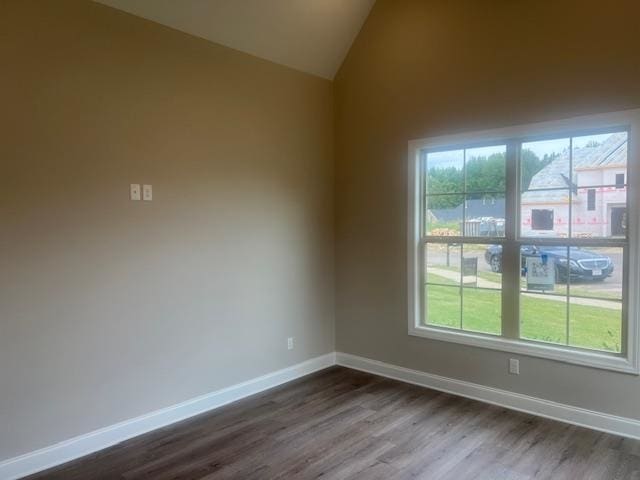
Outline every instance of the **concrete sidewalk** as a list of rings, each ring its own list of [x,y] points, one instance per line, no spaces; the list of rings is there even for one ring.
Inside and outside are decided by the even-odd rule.
[[[607,300],[584,298],[570,297],[570,303],[577,305],[591,306],[616,310],[622,310],[622,303],[611,300]],[[441,269],[428,266],[428,272],[459,284],[460,280],[460,272]],[[522,294],[527,297],[556,301],[564,303],[566,297],[562,296],[527,293],[523,292]],[[477,277],[477,286],[481,288],[496,289],[500,290],[503,286],[499,283]],[[471,278],[467,276],[465,280]]]

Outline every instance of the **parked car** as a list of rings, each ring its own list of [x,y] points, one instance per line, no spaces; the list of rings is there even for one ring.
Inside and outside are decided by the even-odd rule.
[[[568,262],[566,257],[567,249],[561,246],[548,246],[538,247],[524,244],[521,248],[521,264],[522,274],[526,274],[525,267],[527,257],[538,257],[545,255],[554,262],[556,273],[556,282],[566,283],[568,273],[571,280],[589,280],[602,281],[611,275],[614,269],[614,265],[610,257],[577,247],[570,247],[570,258]],[[502,245],[490,245],[485,252],[485,259],[493,272],[502,273]]]

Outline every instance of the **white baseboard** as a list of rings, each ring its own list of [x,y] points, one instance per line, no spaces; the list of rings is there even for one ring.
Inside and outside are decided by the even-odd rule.
[[[162,409],[85,434],[33,452],[0,462],[0,480],[12,480],[53,467],[116,444],[128,439],[222,406],[336,364],[349,368],[374,374],[527,413],[626,437],[640,439],[640,421],[633,419],[606,414],[507,391],[409,369],[362,357],[338,352],[317,357],[293,366]]]
[[[634,419],[607,414],[498,389],[409,369],[362,357],[338,352],[336,356],[336,363],[342,366],[386,377],[456,395],[543,417],[600,431],[636,439],[640,439],[640,421]]]
[[[260,377],[191,399],[181,403],[128,420],[82,435],[64,441],[48,447],[0,462],[0,479],[12,480],[53,467],[116,444],[128,439],[222,406],[331,366],[335,364],[335,353],[330,353]]]

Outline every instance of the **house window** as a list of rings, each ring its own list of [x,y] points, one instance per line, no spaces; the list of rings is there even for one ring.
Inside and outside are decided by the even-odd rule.
[[[596,190],[594,189],[588,189],[587,194],[587,210],[590,211],[595,211],[596,207]]]
[[[554,211],[549,209],[532,209],[532,230],[553,230],[554,220]]]
[[[616,174],[616,178],[615,176],[616,182],[616,187],[619,188],[623,188],[625,185],[625,175],[624,173],[623,173]]]
[[[627,192],[614,192],[597,183],[613,154],[617,163],[625,165],[634,143],[628,141],[631,136],[640,138],[640,110],[470,134],[440,137],[410,142],[410,247],[409,334],[638,374],[636,299],[625,293],[635,288],[633,272],[638,269],[637,236],[633,228],[612,232],[610,224],[611,211],[596,212],[595,198],[597,189],[612,197],[610,202],[625,205],[624,218],[638,218],[637,203],[627,202]],[[579,192],[587,189],[587,215],[580,211]],[[495,206],[487,216],[487,198],[495,199]],[[483,205],[481,217],[475,205]]]

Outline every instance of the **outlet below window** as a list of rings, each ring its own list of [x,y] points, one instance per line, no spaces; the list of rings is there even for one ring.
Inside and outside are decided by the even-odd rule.
[[[509,362],[509,373],[515,375],[519,375],[519,360],[517,359],[510,359]]]

